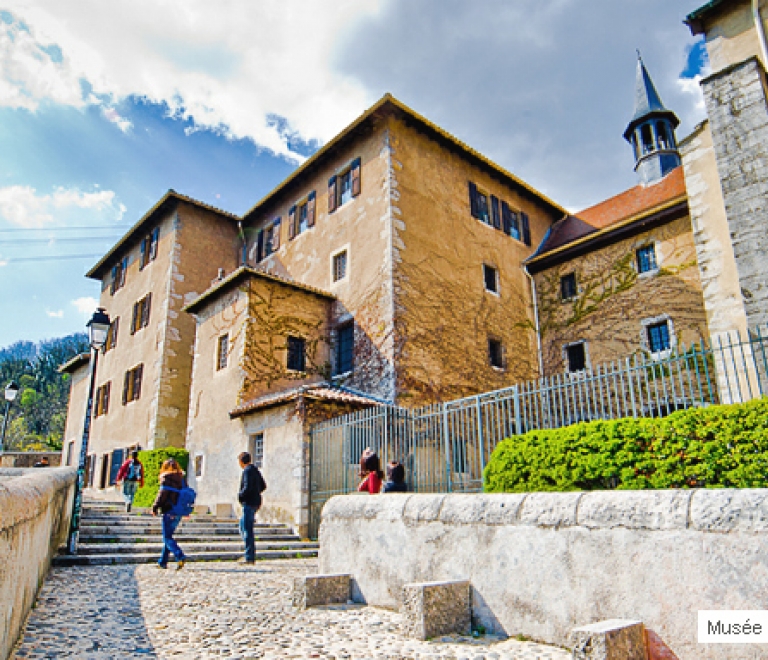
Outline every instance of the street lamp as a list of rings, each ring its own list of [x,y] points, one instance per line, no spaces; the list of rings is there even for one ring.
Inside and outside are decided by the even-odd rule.
[[[67,550],[69,554],[76,554],[82,505],[82,497],[85,486],[85,469],[87,457],[93,401],[96,369],[99,351],[105,344],[110,325],[110,320],[103,307],[98,309],[87,324],[89,331],[91,352],[89,389],[81,444],[78,465],[78,470]]]
[[[4,393],[6,404],[6,408],[3,422],[2,431],[0,435],[0,454],[2,454],[4,447],[5,439],[11,404],[17,398],[20,388],[18,384],[14,381],[10,381],[6,387]]]

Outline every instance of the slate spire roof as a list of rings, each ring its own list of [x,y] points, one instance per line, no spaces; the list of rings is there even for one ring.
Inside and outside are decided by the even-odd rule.
[[[635,104],[633,117],[624,133],[625,139],[629,140],[629,136],[638,124],[653,115],[658,116],[666,116],[672,123],[674,129],[678,126],[679,120],[675,114],[664,106],[662,101],[641,58],[638,53],[635,89]]]

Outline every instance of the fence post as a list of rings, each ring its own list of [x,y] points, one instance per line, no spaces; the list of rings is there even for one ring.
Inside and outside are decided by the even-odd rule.
[[[445,448],[445,463],[447,486],[447,492],[453,492],[452,483],[452,472],[451,465],[452,457],[450,437],[448,426],[448,412],[446,403],[441,403],[442,414],[443,437]]]
[[[520,403],[520,399],[519,386],[515,385],[512,389],[513,389],[513,403],[514,407],[515,427],[515,431],[516,435],[520,435],[523,433],[522,429],[522,425]]]
[[[475,397],[477,420],[478,437],[480,448],[481,484],[482,484],[485,462],[485,457],[484,452],[485,448],[484,433],[484,427],[482,419],[482,410],[479,396]]]

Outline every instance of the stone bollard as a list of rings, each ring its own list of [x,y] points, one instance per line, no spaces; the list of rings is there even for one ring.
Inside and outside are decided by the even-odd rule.
[[[572,656],[574,660],[646,660],[647,656],[643,622],[634,620],[611,619],[572,629],[571,636]]]
[[[471,594],[469,581],[448,581],[442,582],[418,583],[403,585],[403,628],[406,636],[422,640],[452,633],[471,634]]]
[[[316,606],[343,603],[347,603],[350,598],[351,586],[351,574],[338,574],[336,575],[311,575],[295,578],[292,599],[292,604],[296,607],[303,609]]]

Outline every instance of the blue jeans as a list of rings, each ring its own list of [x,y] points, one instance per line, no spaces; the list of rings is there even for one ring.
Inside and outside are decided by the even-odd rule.
[[[254,516],[257,509],[247,504],[242,504],[242,515],[240,521],[240,532],[245,545],[245,561],[255,561],[255,555],[254,522]]]
[[[171,552],[178,562],[182,560],[186,557],[178,544],[173,537],[175,531],[181,521],[182,517],[168,514],[163,514],[162,523],[162,534],[164,546],[161,556],[158,562],[161,566],[166,566]]]
[[[139,487],[139,481],[130,481],[126,479],[123,482],[123,494],[124,500],[126,504],[132,504],[136,493]]]

